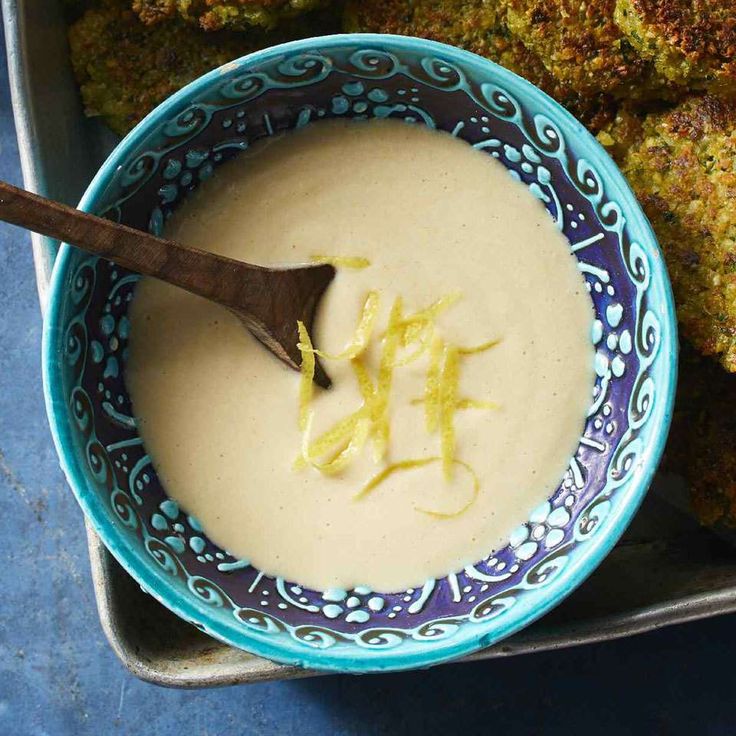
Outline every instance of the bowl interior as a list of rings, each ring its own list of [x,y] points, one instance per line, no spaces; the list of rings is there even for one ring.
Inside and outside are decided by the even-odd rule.
[[[386,596],[367,589],[316,591],[262,573],[210,542],[198,523],[166,496],[136,429],[124,380],[129,324],[126,315],[138,277],[104,260],[66,247],[57,262],[45,335],[44,373],[50,419],[64,469],[80,501],[107,545],[148,592],[208,633],[272,659],[326,668],[359,671],[427,665],[493,643],[539,616],[585,578],[619,536],[643,496],[661,452],[671,408],[675,359],[675,338],[671,294],[655,240],[635,200],[612,163],[582,127],[548,97],[514,75],[476,56],[427,41],[385,36],[340,36],[296,42],[247,57],[198,80],[158,108],[116,149],[87,192],[82,208],[157,234],[176,207],[223,163],[261,138],[330,118],[397,118],[447,131],[498,159],[543,202],[571,243],[595,306],[596,387],[584,434],[556,493],[510,535],[509,545],[455,574]]]

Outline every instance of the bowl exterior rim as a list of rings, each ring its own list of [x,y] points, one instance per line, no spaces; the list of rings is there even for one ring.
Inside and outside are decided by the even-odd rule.
[[[90,183],[78,206],[81,211],[92,212],[114,173],[128,158],[129,154],[175,110],[228,73],[247,70],[252,66],[288,54],[353,45],[442,55],[481,74],[491,74],[512,89],[522,89],[536,101],[602,174],[607,194],[622,206],[629,228],[633,229],[651,257],[652,279],[660,286],[656,308],[663,332],[655,361],[668,363],[659,376],[657,405],[649,421],[650,441],[642,455],[640,468],[599,534],[585,543],[585,554],[579,555],[545,587],[542,605],[519,605],[514,614],[497,621],[465,624],[463,632],[449,640],[430,642],[407,651],[371,651],[352,645],[342,653],[321,651],[282,637],[267,641],[242,628],[227,626],[209,614],[207,605],[179,593],[173,586],[161,585],[161,578],[152,565],[142,564],[106,513],[74,455],[72,437],[60,373],[58,347],[61,337],[57,326],[65,296],[64,286],[73,248],[63,243],[56,259],[50,283],[48,307],[43,325],[42,346],[43,391],[52,436],[65,476],[85,514],[100,538],[126,571],[165,606],[187,621],[195,622],[207,633],[225,643],[277,662],[325,670],[356,673],[400,670],[430,666],[485,648],[523,629],[562,601],[590,575],[622,535],[642,501],[654,475],[666,441],[673,409],[677,372],[677,325],[673,296],[664,261],[652,228],[624,177],[597,140],[563,107],[528,81],[489,60],[453,46],[418,38],[385,34],[340,34],[303,39],[273,46],[237,59],[196,79],[156,107],[113,150]]]

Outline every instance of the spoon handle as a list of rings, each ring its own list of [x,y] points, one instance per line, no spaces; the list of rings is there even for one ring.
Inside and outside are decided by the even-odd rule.
[[[83,212],[0,181],[0,220],[73,244],[90,253],[102,256],[129,270],[155,277],[222,304],[247,308],[248,294],[255,296],[266,286],[267,276],[270,270],[192,248]]]
[[[127,269],[156,278],[222,305],[236,314],[248,330],[282,361],[298,371],[302,360],[298,345],[297,322],[301,321],[311,330],[317,303],[336,272],[331,264],[318,264],[293,268],[265,268],[185,246],[78,210],[0,181],[0,220],[49,236],[110,260]],[[330,385],[330,379],[317,361],[314,381],[327,389]]]

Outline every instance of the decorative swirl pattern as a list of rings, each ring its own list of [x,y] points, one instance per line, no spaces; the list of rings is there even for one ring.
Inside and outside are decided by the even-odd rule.
[[[428,85],[435,89],[445,91],[453,91],[462,88],[466,83],[465,77],[461,70],[446,60],[433,57],[425,57],[420,60],[419,66],[416,70],[414,76],[415,80]]]
[[[389,629],[373,628],[360,633],[355,640],[358,645],[373,649],[391,649],[398,646],[407,637],[407,633],[399,629]]]
[[[603,191],[603,185],[599,175],[591,165],[583,159],[579,159],[574,168],[575,174],[574,181],[582,193],[591,200],[598,201],[602,195]],[[606,221],[606,217],[602,207],[599,212],[601,223],[605,225],[610,224]],[[606,202],[606,207],[610,204]],[[616,218],[613,218],[614,223]]]
[[[604,202],[597,211],[599,215],[601,223],[610,231],[619,232],[624,225],[623,214],[619,205],[614,202]],[[603,191],[601,186],[601,196]]]
[[[233,613],[239,622],[247,627],[255,629],[262,633],[269,634],[277,634],[286,631],[286,628],[282,622],[260,610],[248,608],[240,608]]]
[[[155,170],[156,162],[156,158],[149,153],[145,153],[135,160],[121,172],[120,176],[121,184],[125,187],[131,187],[150,178]],[[168,127],[174,127],[170,123]]]
[[[504,613],[513,607],[517,599],[513,594],[518,591],[510,590],[498,595],[488,598],[477,605],[471,612],[470,619],[474,622],[478,622],[487,621],[495,618]]]
[[[257,97],[266,89],[267,83],[267,79],[264,75],[256,74],[249,74],[236,77],[224,83],[219,90],[220,95],[226,100],[241,103],[246,102]]]
[[[207,108],[199,104],[196,104],[191,106],[186,110],[170,121],[164,126],[163,133],[170,141],[185,140],[189,140],[195,134],[204,128],[209,122],[211,118],[211,111]],[[154,165],[160,159],[157,156],[153,161]],[[145,160],[143,156],[138,161]],[[123,182],[127,187],[127,182]]]
[[[180,574],[181,567],[175,555],[165,543],[153,537],[148,537],[145,541],[145,546],[148,553],[163,570],[168,574],[175,577]]]
[[[620,485],[626,481],[636,466],[636,462],[641,450],[641,445],[635,435],[629,433],[615,449],[609,468],[609,475],[615,481],[616,485]]]
[[[163,603],[172,587],[191,604],[189,619],[197,625],[239,643],[287,638],[316,653],[344,647],[393,652],[450,640],[469,625],[479,625],[483,645],[494,641],[497,621],[516,621],[516,611],[542,600],[586,553],[586,541],[601,534],[631,499],[642,457],[653,441],[651,429],[666,397],[660,348],[666,336],[654,305],[662,306],[662,286],[647,231],[632,229],[631,205],[613,201],[605,194],[609,175],[599,165],[597,149],[580,143],[553,108],[523,85],[509,86],[508,77],[489,66],[484,74],[447,51],[430,54],[346,45],[328,51],[290,52],[225,72],[205,89],[190,94],[186,108],[135,145],[99,195],[95,206],[109,218],[158,231],[179,202],[218,166],[259,137],[326,117],[394,117],[445,129],[499,160],[543,202],[571,243],[595,306],[596,391],[583,438],[557,491],[513,534],[507,547],[444,579],[427,581],[422,588],[380,595],[359,587],[349,591],[311,591],[279,578],[269,577],[211,543],[197,522],[166,497],[138,435],[122,377],[129,329],[126,314],[137,278],[107,263],[75,253],[69,256],[68,296],[59,325],[60,374],[80,468],[109,513],[114,534],[126,536],[125,549],[135,547],[136,562],[147,559],[156,572]],[[248,637],[232,635],[232,626]]]
[[[103,445],[94,438],[87,444],[86,453],[87,461],[89,469],[95,481],[109,492],[113,491],[115,487],[114,472],[107,453]]]
[[[216,585],[212,581],[200,576],[190,576],[187,582],[189,589],[201,600],[209,605],[217,607],[223,607],[227,598],[226,594]]]
[[[492,83],[484,83],[480,85],[480,90],[482,97],[490,111],[498,117],[514,122],[521,117],[521,111],[513,97],[508,94],[505,90]]]
[[[297,80],[301,83],[313,83],[322,79],[329,73],[330,63],[323,55],[312,53],[287,58],[276,67],[277,74],[272,77],[273,80],[284,84],[288,84]]]
[[[654,405],[655,384],[651,376],[647,374],[641,374],[637,379],[633,387],[630,416],[629,415],[630,426],[634,429],[638,429],[648,420],[650,412]]]
[[[455,634],[462,623],[462,619],[446,619],[442,621],[436,621],[430,622],[418,628],[413,634],[413,638],[419,640],[435,640],[447,638]]]
[[[587,540],[599,529],[603,521],[610,512],[611,502],[607,496],[603,496],[595,499],[583,512],[580,517],[576,531],[575,538],[578,542]]]
[[[554,577],[560,573],[569,560],[568,553],[572,545],[568,544],[545,557],[537,564],[530,569],[524,582],[526,587],[534,587],[548,584]]]
[[[90,437],[93,431],[94,411],[89,397],[85,391],[79,387],[75,387],[72,391],[69,403],[70,409],[76,425],[81,434],[83,439],[86,440]]]
[[[649,358],[655,356],[659,348],[661,337],[661,332],[659,320],[653,311],[647,310],[643,312],[640,322],[637,325],[636,339],[637,341],[637,348],[642,356]]]
[[[625,233],[622,246],[625,267],[630,278],[645,290],[648,286],[649,272],[647,258],[639,245],[635,242],[631,242]]]
[[[368,80],[389,78],[399,71],[400,65],[397,57],[390,53],[376,49],[359,49],[349,55],[345,69],[346,73],[353,74],[360,79]]]
[[[332,647],[339,642],[347,641],[344,637],[329,629],[315,626],[297,626],[291,633],[293,638],[313,648],[322,649],[326,649]]]
[[[564,154],[564,139],[559,130],[551,120],[547,116],[540,114],[536,114],[533,119],[533,126],[528,128],[529,134],[534,147],[539,151],[550,156],[560,156]]]
[[[130,497],[125,493],[119,489],[115,489],[110,496],[110,500],[113,508],[119,520],[127,527],[132,530],[137,530],[139,525],[139,520],[136,512],[130,501]]]
[[[86,343],[86,332],[83,325],[78,322],[73,322],[68,325],[64,342],[64,355],[67,362],[74,368],[79,369],[85,363]]]
[[[85,259],[79,266],[73,276],[70,283],[70,296],[73,303],[80,310],[86,307],[92,295],[95,281],[94,259]]]

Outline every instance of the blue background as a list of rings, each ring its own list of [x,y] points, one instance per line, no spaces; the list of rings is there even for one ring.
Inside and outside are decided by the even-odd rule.
[[[82,516],[60,472],[47,427],[41,391],[40,354],[41,327],[28,233],[0,224],[0,576],[0,736],[139,734],[202,736],[226,734],[414,734],[495,732],[504,728],[520,733],[580,733],[589,729],[601,734],[735,734],[734,696],[736,688],[736,616],[727,616],[602,645],[397,675],[321,678],[202,691],[165,690],[139,681],[129,675],[110,650],[99,626],[89,572]],[[0,35],[0,179],[20,185],[21,177],[4,61],[4,43]]]

